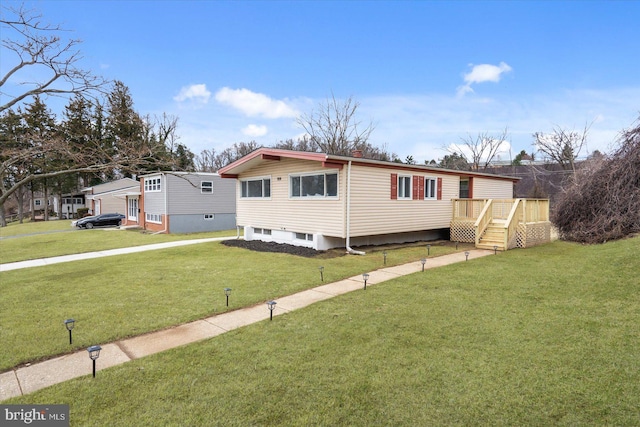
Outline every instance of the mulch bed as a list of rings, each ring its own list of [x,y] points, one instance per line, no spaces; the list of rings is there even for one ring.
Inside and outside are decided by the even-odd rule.
[[[266,242],[254,240],[255,241],[247,241],[238,239],[236,240],[228,240],[222,241],[223,245],[242,248],[255,251],[277,253],[282,253],[311,258],[318,257],[325,254],[325,251],[317,251],[311,248],[271,242]]]

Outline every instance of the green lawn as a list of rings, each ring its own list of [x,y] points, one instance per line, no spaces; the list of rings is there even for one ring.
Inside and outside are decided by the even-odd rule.
[[[194,426],[231,425],[420,425],[640,425],[640,283],[638,276],[640,237],[593,247],[559,242],[525,250],[518,250],[403,277],[339,297],[202,342],[155,355],[99,372],[97,378],[83,377],[5,403],[70,403],[72,425],[190,425]],[[366,256],[345,259],[368,260]]]
[[[374,251],[365,256],[342,256],[319,259],[313,259],[281,254],[261,253],[223,246],[216,242],[191,245],[182,247],[58,264],[42,267],[0,272],[0,343],[13,350],[0,352],[0,372],[23,363],[39,360],[97,343],[102,343],[161,329],[209,316],[224,311],[248,306],[293,293],[321,284],[318,266],[323,265],[325,282],[338,280],[382,267],[382,253]],[[78,237],[90,236],[104,244],[107,238],[119,238],[129,242],[128,232],[118,231],[91,230],[77,233],[61,233],[71,242],[59,243],[71,249],[81,247]],[[388,266],[419,260],[427,253],[423,244],[389,249]],[[75,318],[74,346],[70,349],[62,321],[67,318]],[[454,247],[433,244],[431,257],[453,252]],[[234,289],[227,309],[223,291],[226,286]],[[33,246],[30,236],[0,242],[0,247],[9,242],[23,240]],[[114,246],[125,246],[119,240],[112,240]]]
[[[215,232],[184,234],[152,234],[144,233],[139,230],[121,230],[112,227],[89,230],[79,230],[70,226],[70,220],[51,221],[20,224],[12,223],[8,227],[0,228],[0,263],[7,263],[56,256],[134,246],[181,240],[229,236],[236,236],[236,230],[230,230]]]

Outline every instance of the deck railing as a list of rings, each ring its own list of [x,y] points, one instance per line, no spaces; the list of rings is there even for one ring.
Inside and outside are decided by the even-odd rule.
[[[493,204],[493,200],[489,198],[486,202],[483,208],[474,224],[475,234],[475,244],[478,245],[481,237],[485,230],[492,220]]]

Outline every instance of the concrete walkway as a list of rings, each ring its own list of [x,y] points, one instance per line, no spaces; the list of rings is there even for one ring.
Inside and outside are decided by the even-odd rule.
[[[259,304],[254,306],[228,312],[168,329],[101,345],[102,349],[96,368],[100,370],[180,346],[211,338],[235,329],[268,319],[270,314],[265,304]],[[92,374],[92,365],[86,350],[80,350],[76,352],[0,374],[0,401],[16,396],[24,395],[49,386],[75,378]],[[342,294],[363,289],[363,277],[359,275],[336,282],[323,285],[278,299],[273,316],[281,315]],[[422,264],[418,261],[412,263],[385,268],[371,272],[366,286],[374,285],[422,270]],[[466,257],[463,252],[456,253],[428,259],[424,270],[464,261]],[[493,251],[481,250],[470,250],[469,260],[493,254]],[[174,242],[178,246],[189,243],[184,242]]]
[[[91,252],[53,257],[16,262],[10,263],[0,264],[0,272],[33,267],[43,266],[60,263],[73,261],[90,259],[117,255],[128,254],[146,251],[177,247],[182,246],[210,242],[235,239],[238,237],[225,237],[185,240],[168,242],[146,245]]]

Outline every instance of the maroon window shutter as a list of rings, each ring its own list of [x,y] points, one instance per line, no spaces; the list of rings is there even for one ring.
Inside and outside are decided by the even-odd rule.
[[[391,174],[391,197],[392,201],[397,199],[398,185],[398,178],[397,174]]]
[[[413,193],[412,199],[415,200],[419,200],[419,190],[420,184],[419,186],[420,177],[418,176],[412,176],[412,195]]]
[[[442,200],[442,178],[437,178],[437,200]]]
[[[423,176],[419,177],[418,182],[419,186],[418,197],[419,200],[424,200],[425,196],[425,177],[421,177]]]
[[[473,177],[469,177],[468,197],[468,198],[472,199],[473,197]]]

